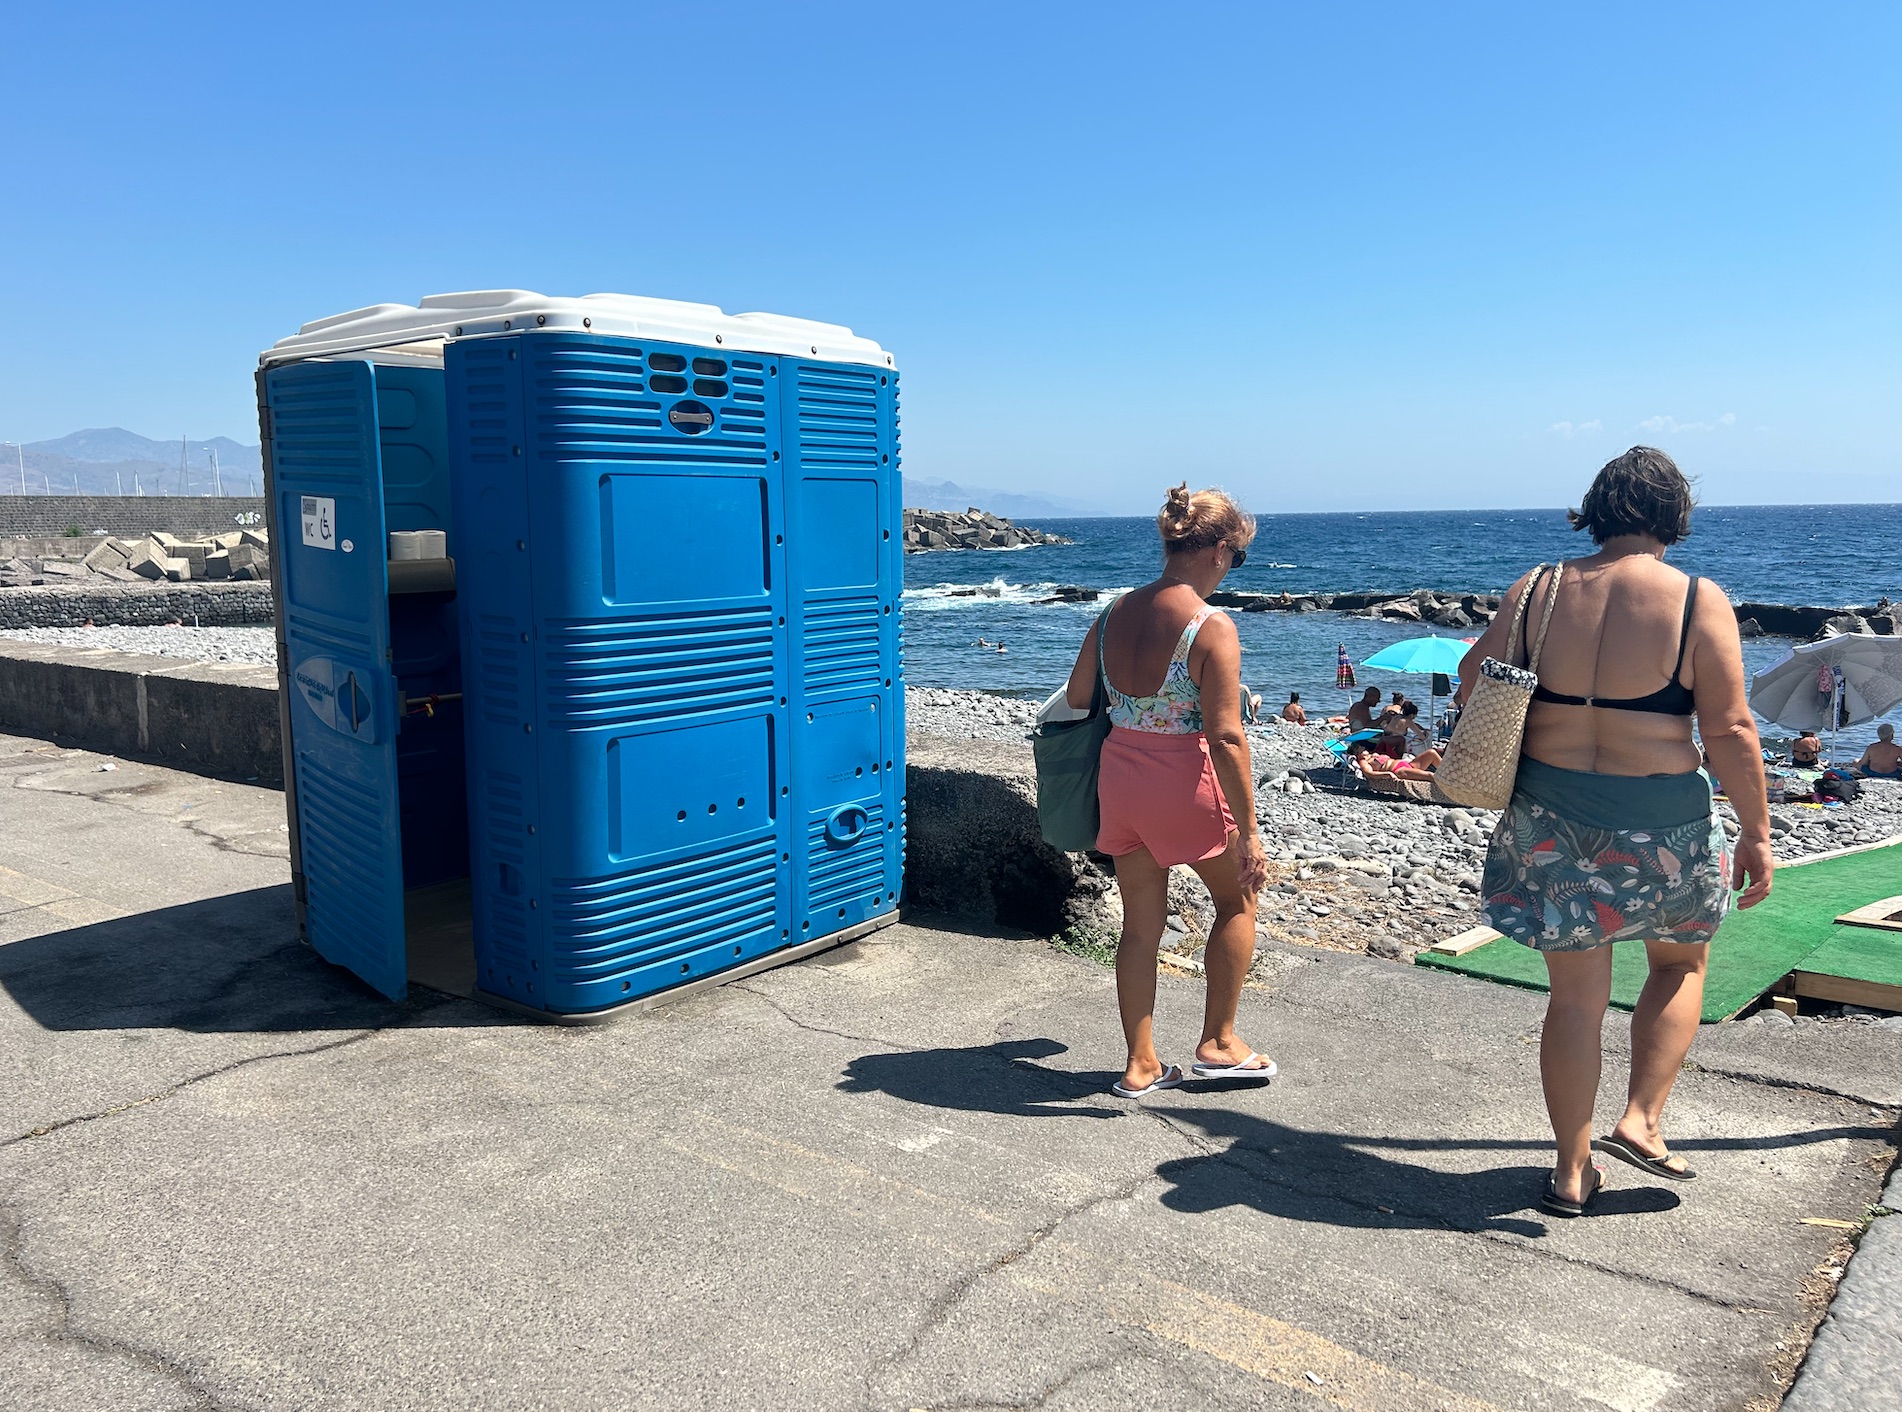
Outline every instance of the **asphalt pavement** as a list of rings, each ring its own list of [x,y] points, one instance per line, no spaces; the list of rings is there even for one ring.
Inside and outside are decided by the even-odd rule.
[[[1617,1166],[1594,1217],[1547,1220],[1535,1204],[1551,1156],[1535,1073],[1540,997],[1449,975],[1327,952],[1280,951],[1243,1001],[1242,1033],[1284,1068],[1272,1086],[1195,1084],[1133,1104],[1105,1092],[1122,1059],[1110,974],[1033,938],[984,934],[922,916],[832,953],[590,1029],[538,1025],[415,987],[405,1004],[384,1001],[294,940],[280,794],[0,736],[0,1386],[11,1409],[985,1408],[1705,1409],[1774,1407],[1895,1158],[1902,1038],[1871,1026],[1707,1028],[1672,1101],[1671,1136],[1704,1175],[1681,1189]],[[1201,1009],[1198,981],[1164,977],[1158,1009],[1166,1057],[1187,1060]],[[1623,1020],[1612,1019],[1605,1123],[1614,1116]],[[1880,1308],[1855,1326],[1862,1351],[1883,1348]],[[1894,1245],[1881,1217],[1864,1245]]]

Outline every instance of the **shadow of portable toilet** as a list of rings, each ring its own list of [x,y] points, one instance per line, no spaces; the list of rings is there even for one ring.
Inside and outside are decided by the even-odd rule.
[[[893,355],[837,325],[631,296],[485,291],[368,308],[309,324],[262,355],[257,380],[266,471],[293,875],[300,929],[318,953],[399,999],[409,980],[557,1020],[584,1020],[833,947],[896,919],[902,875],[904,731],[899,633],[903,564]]]

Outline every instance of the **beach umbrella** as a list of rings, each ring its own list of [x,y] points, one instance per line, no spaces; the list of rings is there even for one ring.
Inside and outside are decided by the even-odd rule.
[[[1401,640],[1388,646],[1364,661],[1363,665],[1382,669],[1422,674],[1438,674],[1450,677],[1456,674],[1469,646],[1465,640],[1435,636]],[[1437,693],[1429,691],[1429,725],[1437,713]]]
[[[1460,639],[1429,636],[1402,640],[1392,644],[1365,660],[1361,665],[1383,669],[1414,673],[1456,674],[1470,644]]]
[[[1902,638],[1856,632],[1796,646],[1785,657],[1752,679],[1749,703],[1758,715],[1791,729],[1829,729],[1833,734],[1838,726],[1868,722],[1902,705]],[[1831,683],[1828,693],[1818,688],[1825,678]]]
[[[1345,643],[1337,644],[1337,674],[1336,683],[1338,689],[1351,689],[1357,685],[1353,666],[1349,660]]]

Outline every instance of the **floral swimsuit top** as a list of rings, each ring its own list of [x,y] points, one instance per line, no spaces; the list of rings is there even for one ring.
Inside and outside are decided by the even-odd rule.
[[[1204,606],[1186,626],[1172,654],[1162,686],[1154,696],[1130,697],[1117,690],[1103,671],[1103,679],[1109,702],[1109,716],[1113,726],[1141,732],[1174,735],[1194,734],[1203,731],[1200,690],[1188,672],[1188,660],[1197,632],[1215,609]],[[1103,643],[1109,619],[1107,611],[1099,635],[1099,670],[1102,670]]]

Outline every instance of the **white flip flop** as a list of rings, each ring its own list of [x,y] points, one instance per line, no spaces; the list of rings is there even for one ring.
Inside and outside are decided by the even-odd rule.
[[[1241,1079],[1266,1081],[1275,1077],[1278,1072],[1278,1065],[1271,1059],[1257,1066],[1256,1061],[1264,1057],[1253,1051],[1242,1061],[1236,1065],[1214,1064],[1198,1061],[1191,1066],[1197,1078]]]
[[[1178,1087],[1183,1083],[1184,1077],[1179,1066],[1170,1063],[1158,1078],[1145,1087],[1138,1089],[1127,1088],[1119,1079],[1111,1085],[1111,1092],[1120,1097],[1134,1099],[1159,1091]]]

